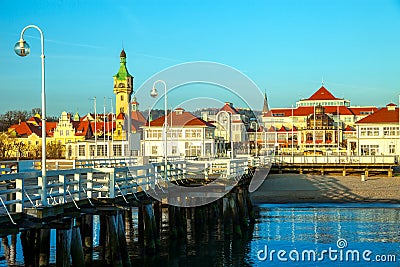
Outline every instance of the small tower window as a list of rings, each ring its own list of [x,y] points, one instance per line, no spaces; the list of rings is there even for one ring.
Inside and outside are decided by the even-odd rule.
[[[124,96],[122,94],[120,99],[122,100],[120,101],[124,101]]]

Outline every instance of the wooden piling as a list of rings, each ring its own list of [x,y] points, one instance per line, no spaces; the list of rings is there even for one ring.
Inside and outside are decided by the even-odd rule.
[[[241,238],[242,236],[242,232],[241,228],[240,223],[237,206],[237,193],[231,193],[229,199],[232,216],[232,218],[234,233],[235,237],[237,237]]]
[[[130,267],[132,266],[131,263],[127,245],[125,231],[126,233],[126,231],[124,227],[124,223],[121,212],[119,213],[116,218],[117,222],[117,228],[118,238],[119,248],[121,252],[122,262],[124,267]]]
[[[72,228],[71,247],[71,252],[72,264],[75,266],[85,266],[85,261],[82,244],[82,240],[79,227],[75,226]]]
[[[107,219],[105,215],[99,215],[99,222],[100,226],[99,237],[99,246],[101,247],[101,251],[100,258],[104,261],[107,257],[109,255],[106,255],[109,250],[110,249],[107,249],[108,238]]]
[[[68,267],[71,265],[70,258],[71,241],[72,233],[71,229],[57,229],[56,232],[56,267]]]
[[[112,265],[115,267],[123,267],[121,252],[120,247],[119,249],[118,235],[115,215],[110,215],[112,216],[107,216],[108,226],[108,231],[110,244],[112,260]]]
[[[240,220],[240,224],[245,228],[249,227],[248,226],[248,212],[247,207],[246,200],[243,193],[244,189],[242,187],[238,187],[237,199],[238,209],[238,215]]]
[[[125,224],[124,222],[125,230],[125,237],[127,242],[131,242],[129,241],[133,240],[133,229],[132,212],[132,208],[130,207],[124,211],[124,218]]]
[[[40,229],[40,240],[39,259],[39,267],[44,267],[49,266],[50,245],[50,229]]]
[[[151,204],[148,204],[143,207],[144,228],[144,241],[145,253],[150,255],[154,255],[156,252],[156,247],[153,228],[153,223],[154,215]]]
[[[251,199],[247,187],[243,192],[245,196],[247,208],[249,217],[250,223],[255,223],[255,215]]]
[[[143,214],[144,212],[144,208],[143,206],[139,206],[138,209],[138,229],[138,243],[141,249],[142,247],[143,249],[144,241],[144,218]]]
[[[83,218],[81,227],[82,243],[85,261],[86,266],[90,266],[92,264],[93,250],[93,215],[89,214],[90,215],[84,215]]]
[[[232,235],[233,231],[232,215],[232,211],[230,207],[230,202],[228,196],[229,194],[223,198],[223,212],[224,230],[225,236],[229,236]]]
[[[176,239],[178,235],[177,232],[176,223],[175,206],[168,206],[168,221],[169,233],[169,237],[172,239]]]
[[[39,253],[39,248],[38,237],[39,231],[36,229],[32,228],[32,229],[24,231],[22,231],[20,236],[23,253],[24,259],[24,266],[29,267],[35,267],[38,265]]]

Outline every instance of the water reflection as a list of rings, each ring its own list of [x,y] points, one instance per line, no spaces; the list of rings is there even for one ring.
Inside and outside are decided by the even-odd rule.
[[[346,239],[349,248],[362,250],[369,249],[376,253],[388,255],[393,254],[397,255],[397,263],[379,263],[379,266],[397,266],[400,259],[400,207],[392,204],[378,205],[336,205],[324,204],[308,206],[287,204],[283,205],[260,205],[257,210],[257,218],[256,223],[248,228],[241,239],[234,238],[224,235],[223,224],[218,218],[210,218],[204,222],[199,222],[188,215],[186,231],[184,238],[169,240],[168,213],[167,209],[163,209],[161,229],[161,242],[158,255],[150,257],[144,257],[142,248],[138,241],[137,208],[132,211],[133,229],[128,239],[133,266],[165,266],[169,267],[182,266],[278,266],[283,262],[261,262],[257,257],[257,252],[266,245],[272,249],[283,249],[289,251],[293,249],[309,249],[321,251],[329,246],[336,248],[336,241],[341,238]],[[19,235],[7,237],[3,239],[0,251],[0,266],[7,266],[6,251],[16,250],[16,254],[10,260],[23,267],[23,257]],[[94,215],[94,246],[99,244],[99,217]],[[55,263],[55,231],[52,229],[50,262]],[[288,266],[321,266],[321,263],[312,265],[309,261],[304,264],[287,262]],[[339,266],[339,263],[324,262],[323,265]],[[95,260],[99,260],[99,254],[97,250],[93,253]],[[362,266],[360,263],[353,265]]]
[[[400,260],[400,227],[399,222],[400,210],[398,206],[392,205],[367,206],[363,205],[319,205],[312,207],[285,205],[277,205],[259,205],[259,217],[257,221],[251,246],[252,247],[251,256],[258,266],[278,266],[280,262],[261,262],[256,256],[258,251],[267,245],[271,249],[279,250],[281,249],[289,251],[293,249],[302,250],[312,250],[321,251],[329,246],[338,249],[336,242],[340,239],[346,239],[349,249],[370,250],[375,254],[396,255],[399,263]],[[379,266],[398,266],[398,263],[386,262],[388,263],[379,263]],[[316,263],[307,262],[302,266],[321,266]],[[337,266],[338,262],[327,262],[323,265]],[[288,264],[301,265],[300,263],[287,262]],[[346,266],[351,263],[346,262]]]

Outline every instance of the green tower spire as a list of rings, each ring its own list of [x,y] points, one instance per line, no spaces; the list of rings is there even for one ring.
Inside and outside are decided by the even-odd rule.
[[[126,54],[124,50],[125,49],[123,49],[120,54],[120,66],[119,70],[117,74],[112,77],[114,77],[118,80],[119,80],[123,81],[127,79],[127,77],[132,77],[129,73],[126,66]]]

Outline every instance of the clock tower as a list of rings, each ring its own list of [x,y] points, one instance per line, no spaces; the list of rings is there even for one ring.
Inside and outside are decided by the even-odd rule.
[[[120,54],[120,66],[119,70],[117,74],[113,76],[114,82],[114,93],[116,96],[116,115],[121,114],[119,113],[128,114],[129,112],[129,107],[130,103],[131,95],[133,91],[133,77],[129,73],[126,66],[126,54],[123,48]]]

